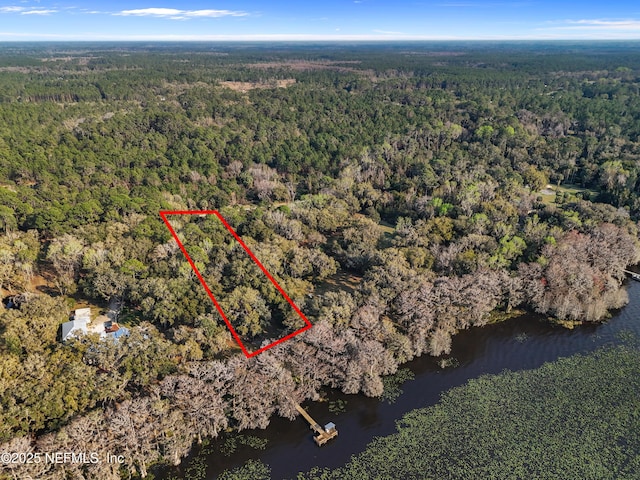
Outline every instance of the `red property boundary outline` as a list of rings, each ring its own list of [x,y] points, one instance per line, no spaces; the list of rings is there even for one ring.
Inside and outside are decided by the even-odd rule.
[[[247,358],[255,356],[307,330],[312,327],[311,323],[277,282],[233,229],[219,212],[215,210],[187,211],[160,211],[159,214],[183,253],[194,272],[226,324],[236,341]],[[211,215],[215,215],[267,277],[300,317],[305,321],[305,326],[253,352],[248,352],[242,341],[230,322],[193,261],[168,220],[167,215]]]

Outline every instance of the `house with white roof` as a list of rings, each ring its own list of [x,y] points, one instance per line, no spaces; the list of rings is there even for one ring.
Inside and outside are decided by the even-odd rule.
[[[88,334],[88,326],[90,322],[90,308],[83,308],[81,309],[76,309],[73,318],[73,320],[63,323],[61,329],[61,339],[63,342],[71,338],[78,336],[78,334]]]
[[[95,333],[99,334],[102,340],[109,338],[116,340],[122,336],[129,336],[129,330],[125,327],[120,327],[117,323],[110,320],[107,316],[101,315],[96,318],[94,322],[91,321],[91,312],[90,308],[76,309],[71,320],[62,324],[61,329],[61,341],[64,342],[81,334],[88,334]]]

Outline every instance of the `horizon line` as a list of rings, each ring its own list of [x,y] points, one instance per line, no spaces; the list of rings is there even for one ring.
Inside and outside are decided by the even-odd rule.
[[[472,37],[454,36],[385,35],[330,35],[278,34],[230,35],[135,35],[128,36],[108,35],[87,36],[79,35],[47,34],[40,34],[5,32],[0,32],[0,43],[14,43],[75,42],[79,43],[88,42],[222,42],[226,43],[243,42],[326,42],[330,43],[347,42],[424,42],[507,41],[511,42],[524,41],[584,41],[588,42],[601,41],[640,41],[640,35],[632,37],[623,35],[615,36],[570,36],[552,35],[518,36],[476,36]]]
[[[141,39],[137,38],[99,39],[6,39],[0,38],[0,44],[39,43],[154,43],[225,43],[229,44],[236,43],[330,43],[334,44],[345,43],[401,43],[405,42],[424,43],[487,42],[507,43],[524,42],[582,42],[586,43],[603,42],[640,42],[640,38],[551,38],[448,38],[444,39],[436,38],[379,39],[257,39],[165,39],[159,38]]]

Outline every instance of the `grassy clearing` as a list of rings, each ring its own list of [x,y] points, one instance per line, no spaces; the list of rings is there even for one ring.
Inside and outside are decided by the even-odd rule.
[[[548,204],[552,204],[556,202],[556,198],[558,194],[563,194],[570,197],[568,199],[575,199],[577,194],[581,194],[584,199],[594,201],[599,193],[597,190],[585,188],[572,184],[563,184],[565,185],[555,186],[549,185],[537,194],[542,198],[543,203]]]
[[[594,189],[590,189],[581,187],[577,185],[571,184],[565,184],[557,187],[558,192],[568,193],[572,195],[579,193],[588,194],[591,200],[598,195],[598,191]]]
[[[354,294],[358,287],[362,279],[362,276],[357,275],[349,271],[343,270],[339,270],[337,273],[326,278],[321,282],[317,284],[314,291],[314,295],[322,295],[332,291],[343,290],[351,294]]]
[[[390,236],[394,234],[395,232],[395,226],[383,220],[379,221],[379,225],[384,234]]]

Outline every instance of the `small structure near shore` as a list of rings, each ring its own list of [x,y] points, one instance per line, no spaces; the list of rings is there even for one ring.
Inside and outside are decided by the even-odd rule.
[[[307,420],[310,425],[310,428],[318,434],[314,436],[314,440],[318,446],[321,446],[328,442],[330,439],[335,438],[338,434],[338,432],[335,424],[331,422],[326,424],[324,428],[321,427],[300,405],[296,402],[292,400],[294,404],[297,411]]]
[[[624,270],[624,272],[630,275],[633,280],[640,281],[640,275],[639,273],[631,272],[633,271]]]

